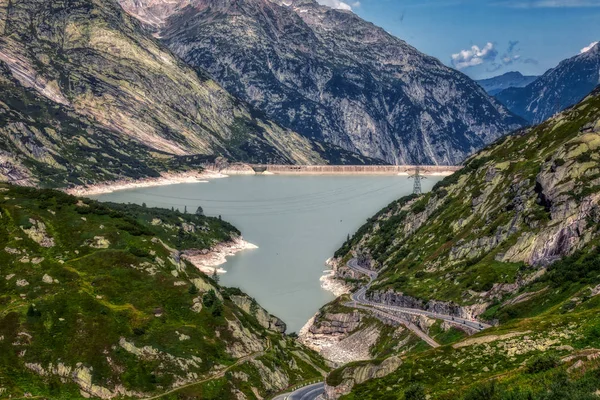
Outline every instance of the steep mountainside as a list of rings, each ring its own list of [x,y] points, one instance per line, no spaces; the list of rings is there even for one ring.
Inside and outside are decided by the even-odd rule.
[[[182,257],[184,249],[210,250],[214,245],[238,238],[239,233],[232,225],[215,218],[131,205],[103,204],[53,191],[44,191],[2,184],[0,188],[0,339],[0,398],[30,397],[60,399],[89,398],[141,398],[169,394],[160,398],[245,399],[263,398],[304,380],[320,377],[326,368],[319,357],[283,335],[285,324],[262,309],[255,301],[236,289],[226,289],[199,271]]]
[[[509,72],[502,75],[487,79],[477,81],[477,83],[485,89],[487,93],[493,96],[508,88],[519,88],[524,87],[535,81],[539,76],[525,76],[518,72]]]
[[[277,122],[310,138],[322,139],[351,151],[395,163],[457,164],[468,155],[518,126],[522,121],[509,113],[466,76],[447,67],[350,12],[328,8],[312,0],[183,0],[179,1],[143,0],[120,0],[125,9],[147,21],[148,13],[152,13],[153,28],[164,43],[191,66],[207,70],[228,90],[257,107]]]
[[[366,295],[371,301],[401,307],[426,310],[434,314],[486,321],[497,326],[466,339],[458,336],[440,348],[406,355],[392,373],[388,370],[377,379],[368,381],[361,378],[364,369],[379,365],[381,361],[352,364],[335,371],[328,379],[328,398],[371,399],[395,399],[413,391],[439,399],[590,399],[600,387],[600,295],[600,88],[581,103],[534,128],[525,130],[503,139],[468,160],[464,169],[436,185],[432,192],[420,197],[411,196],[393,203],[370,220],[335,254],[336,275],[350,286],[361,284],[347,266],[349,260],[357,258],[364,268],[378,270],[379,275]],[[417,323],[431,335],[435,317],[430,314]],[[311,329],[318,329],[328,318],[318,315]]]
[[[516,114],[535,124],[541,123],[558,112],[579,102],[593,90],[600,82],[600,44],[598,44],[588,51],[562,62],[555,68],[548,71],[534,82],[523,88],[512,88],[502,91],[495,97]]]
[[[194,72],[142,29],[139,22],[125,13],[116,1],[4,0],[0,3],[0,110],[0,133],[4,152],[11,152],[11,168],[26,172],[26,167],[36,164],[31,172],[44,180],[60,175],[59,183],[86,183],[122,175],[154,176],[169,164],[192,168],[201,157],[219,155],[235,160],[254,162],[307,163],[345,162],[363,163],[343,150],[314,143],[265,119],[261,115],[231,96],[202,72]],[[122,173],[115,167],[124,165]]]

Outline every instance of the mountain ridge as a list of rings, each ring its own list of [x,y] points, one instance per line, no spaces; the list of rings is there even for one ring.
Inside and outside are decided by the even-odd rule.
[[[437,60],[422,54],[399,39],[348,11],[330,9],[313,1],[293,1],[246,0],[242,1],[193,0],[181,9],[174,7],[160,16],[163,22],[156,36],[191,66],[207,71],[228,90],[262,110],[272,119],[308,137],[330,142],[343,148],[392,163],[456,164],[472,152],[522,124],[522,120],[513,116],[466,76],[447,67]],[[156,5],[156,0],[141,1],[121,0],[123,7],[134,15],[143,15],[148,6]]]
[[[600,307],[600,205],[600,90],[599,86],[581,102],[537,126],[524,129],[501,139],[468,159],[463,169],[437,184],[431,192],[420,196],[409,196],[394,202],[366,222],[336,253],[331,263],[340,282],[357,290],[370,280],[349,265],[358,261],[362,269],[378,271],[378,276],[365,294],[373,304],[425,311],[431,316],[400,316],[432,337],[443,338],[440,348],[416,350],[403,342],[392,349],[384,347],[385,353],[376,353],[393,337],[388,330],[371,339],[373,360],[354,362],[341,367],[327,377],[327,399],[396,399],[415,391],[433,399],[566,399],[591,397],[598,389],[598,363],[586,357],[592,353],[599,355],[600,335],[590,333],[600,328],[597,311]],[[358,319],[349,296],[344,296],[327,305],[314,318],[308,331],[322,341],[344,342],[372,331],[375,326],[364,316]],[[435,319],[435,314],[486,322],[495,326],[475,334],[457,324],[452,325]],[[374,371],[379,375],[374,380],[365,379],[365,371]],[[382,354],[393,367],[380,368]],[[543,358],[551,360],[543,369],[536,366]],[[558,385],[545,384],[541,377],[551,382],[560,378]],[[595,372],[585,376],[580,368]],[[337,320],[336,331],[327,331]],[[304,337],[310,345],[311,335]]]
[[[124,162],[124,178],[154,177],[172,167],[175,171],[200,168],[200,159],[222,156],[234,161],[262,163],[269,161],[285,164],[378,163],[336,147],[310,140],[265,118],[263,114],[229,94],[204,72],[192,70],[143,29],[140,22],[126,13],[116,1],[79,0],[72,3],[18,0],[5,3],[1,9],[0,60],[2,64],[3,120],[0,128],[4,150],[12,152],[9,165],[20,171],[19,179],[29,172],[32,181],[43,181],[50,176],[62,174],[64,179],[51,181],[58,186],[79,185],[121,178],[114,163]],[[98,151],[97,159],[84,155],[84,151]],[[93,174],[80,172],[84,165],[92,167]],[[65,121],[55,119],[55,113],[62,114]],[[113,154],[120,146],[126,154]],[[37,120],[42,109],[45,119]],[[94,133],[87,139],[85,131]],[[78,146],[77,152],[68,146]]]
[[[497,94],[496,98],[516,114],[535,124],[541,123],[555,114],[579,102],[591,92],[600,82],[600,44],[596,44],[593,48],[586,52],[560,62],[558,66],[549,70],[535,81],[523,88],[509,88]]]
[[[486,79],[475,81],[485,89],[487,93],[493,96],[497,95],[500,92],[509,88],[520,87],[524,87],[535,81],[539,76],[525,76],[521,73],[517,71],[512,71],[501,75]]]

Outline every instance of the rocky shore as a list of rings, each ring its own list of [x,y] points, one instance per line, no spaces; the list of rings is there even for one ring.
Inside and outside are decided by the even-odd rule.
[[[144,178],[135,180],[127,179],[113,181],[87,186],[78,186],[64,190],[69,194],[77,196],[89,196],[110,193],[115,191],[140,188],[171,185],[173,184],[206,182],[209,179],[225,178],[227,175],[217,172],[205,170],[201,172],[196,171],[192,171],[180,173],[165,173],[157,178]]]
[[[239,237],[227,242],[223,242],[218,244],[209,250],[191,250],[185,251],[181,257],[189,261],[201,271],[208,275],[212,275],[215,271],[221,274],[226,273],[225,269],[219,267],[227,262],[227,257],[233,256],[242,251],[256,249],[259,247],[246,241],[241,237]]]

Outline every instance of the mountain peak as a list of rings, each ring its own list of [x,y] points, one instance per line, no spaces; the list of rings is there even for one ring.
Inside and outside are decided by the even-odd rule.
[[[524,87],[533,82],[538,77],[534,76],[525,76],[521,73],[517,71],[511,71],[499,76],[494,77],[478,81],[479,84],[491,95],[495,95],[508,88],[517,88]]]
[[[335,144],[347,150],[392,163],[409,163],[458,164],[467,155],[520,125],[524,121],[515,117],[486,94],[470,79],[351,12],[327,7],[312,0],[192,0],[192,8],[170,17],[160,33],[163,42],[176,54],[194,68],[206,70],[226,89],[265,113],[280,124],[307,137]]]
[[[548,71],[533,83],[524,88],[505,90],[495,96],[514,113],[534,123],[540,123],[562,110],[577,103],[591,92],[600,82],[600,42],[585,48],[582,53],[560,62],[558,66]]]

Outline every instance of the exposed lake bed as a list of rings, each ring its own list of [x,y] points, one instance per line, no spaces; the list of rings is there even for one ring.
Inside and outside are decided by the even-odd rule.
[[[371,216],[391,202],[412,192],[412,181],[405,176],[327,176],[256,175],[252,176],[234,176],[224,179],[122,190],[95,196],[98,200],[125,203],[146,204],[150,207],[174,208],[192,213],[200,206],[208,216],[220,216],[237,227],[247,242],[258,247],[239,252],[227,258],[227,263],[218,266],[227,272],[220,276],[221,284],[242,289],[270,312],[284,320],[288,326],[288,332],[298,332],[319,308],[335,298],[333,293],[322,288],[321,278],[327,268],[325,262],[343,244],[348,234],[352,234]],[[428,177],[423,182],[423,190],[429,190],[443,177]]]

